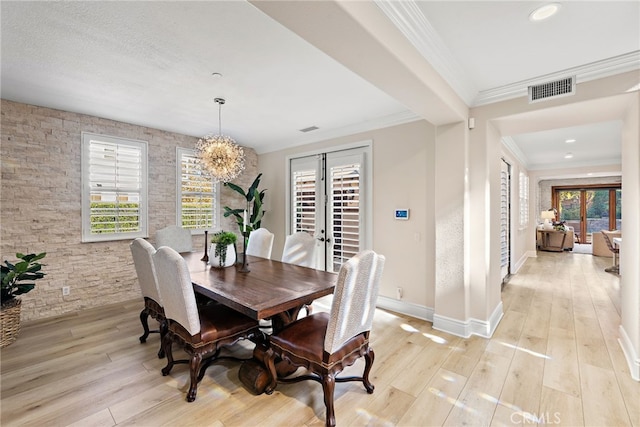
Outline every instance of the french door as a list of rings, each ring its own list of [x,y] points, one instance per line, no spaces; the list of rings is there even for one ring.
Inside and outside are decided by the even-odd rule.
[[[361,250],[367,247],[367,235],[368,221],[367,217],[366,164],[369,148],[363,147],[290,159],[290,187],[288,228],[289,233],[304,231],[316,237],[316,259],[315,268],[323,270],[337,272],[342,264]]]
[[[621,210],[621,189],[619,184],[612,185],[595,185],[584,188],[553,187],[554,205],[558,211],[559,220],[574,228],[574,232],[579,243],[588,244],[592,243],[592,234],[605,230],[621,229],[622,225]]]

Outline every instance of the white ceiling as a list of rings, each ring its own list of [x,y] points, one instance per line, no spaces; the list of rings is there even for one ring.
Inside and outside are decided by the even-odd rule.
[[[243,145],[255,148],[259,153],[418,119],[416,114],[245,1],[175,2],[17,2],[1,1],[1,97],[6,99],[97,116],[195,136],[218,131],[218,109],[213,99],[220,96],[228,100],[222,109],[222,130]],[[559,76],[578,75],[578,82],[640,68],[640,1],[564,1],[559,14],[537,25],[528,21],[528,15],[540,2],[431,1],[409,2],[375,1],[382,11],[392,20],[470,107],[524,94],[527,86]],[[560,155],[572,150],[576,162],[602,162],[605,157],[620,163],[620,123],[605,122],[584,127],[511,136],[531,168],[557,167]],[[570,135],[578,141],[569,149],[564,140]],[[299,130],[315,125],[320,129],[305,134]]]

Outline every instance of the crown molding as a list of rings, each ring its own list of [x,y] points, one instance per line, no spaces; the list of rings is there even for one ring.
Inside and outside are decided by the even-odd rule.
[[[430,23],[424,15],[415,0],[394,1],[390,0],[374,0],[376,4],[387,17],[465,102],[469,107],[476,107],[528,95],[528,86],[544,83],[569,76],[575,75],[577,83],[585,82],[635,70],[640,69],[640,50],[595,62],[499,87],[483,91],[479,91]]]
[[[464,101],[467,105],[471,105],[478,92],[477,88],[467,76],[463,68],[458,62],[425,16],[414,0],[399,1],[385,0],[374,0],[376,4],[387,17],[399,30]]]
[[[521,164],[523,166],[527,169],[529,169],[528,159],[516,143],[514,139],[510,136],[503,136],[502,139],[502,143]]]
[[[640,51],[636,51],[584,65],[567,69],[541,76],[532,79],[524,80],[500,87],[480,92],[474,102],[473,107],[479,106],[515,98],[520,97],[526,97],[528,93],[528,86],[540,84],[574,75],[576,76],[576,83],[581,83],[635,70],[640,69]]]

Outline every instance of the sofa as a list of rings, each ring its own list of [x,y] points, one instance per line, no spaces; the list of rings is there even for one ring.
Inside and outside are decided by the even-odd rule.
[[[613,255],[609,249],[602,232],[592,232],[592,252],[594,256],[610,257],[610,259]],[[602,231],[607,233],[611,241],[615,237],[621,237],[621,231],[616,230],[612,231],[602,230]]]

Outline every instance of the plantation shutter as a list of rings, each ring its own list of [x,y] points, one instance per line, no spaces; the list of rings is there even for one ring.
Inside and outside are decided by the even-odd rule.
[[[180,164],[179,177],[179,194],[178,213],[179,223],[183,228],[192,229],[214,229],[218,227],[215,211],[217,196],[217,188],[212,179],[203,173],[193,150],[178,149],[178,156]]]
[[[505,279],[510,273],[510,188],[510,170],[511,166],[504,159],[501,164],[500,181],[500,233],[501,265],[501,279]]]
[[[146,211],[143,201],[146,205],[146,142],[135,141],[90,134],[83,134],[83,166],[88,173],[83,170],[83,177],[88,193],[88,200],[83,200],[83,241],[100,240],[110,240],[117,236],[124,238],[139,237],[146,234]]]
[[[315,236],[318,220],[318,210],[319,181],[317,177],[318,160],[315,156],[292,160],[291,167],[292,184],[291,216],[292,217],[290,234],[303,231]]]
[[[344,158],[340,163],[333,166],[331,161],[328,162],[330,174],[330,188],[328,192],[331,198],[329,207],[332,218],[330,226],[333,243],[332,253],[333,271],[338,271],[341,265],[359,252],[361,247],[361,206],[360,202],[361,176],[361,162],[344,162]],[[351,156],[352,158],[361,156]]]

